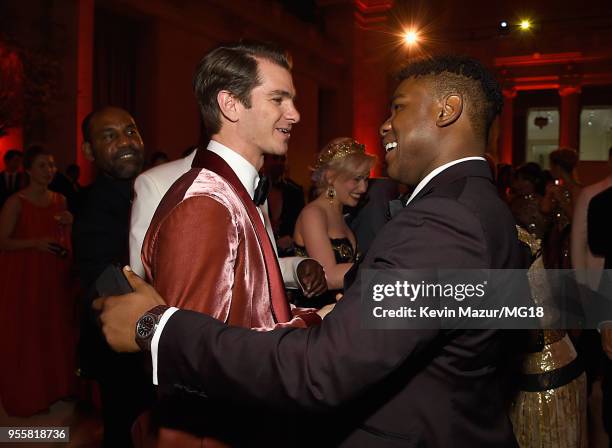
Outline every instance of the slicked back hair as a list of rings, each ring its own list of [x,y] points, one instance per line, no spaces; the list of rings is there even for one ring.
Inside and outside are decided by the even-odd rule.
[[[206,135],[210,137],[219,132],[221,125],[220,111],[217,101],[217,95],[219,91],[226,90],[230,92],[247,108],[251,108],[251,91],[261,83],[257,58],[266,60],[291,71],[292,63],[289,54],[280,48],[272,44],[261,42],[242,42],[219,46],[207,53],[197,66],[193,80],[193,89],[199,105]]]
[[[451,94],[461,94],[468,99],[467,112],[473,128],[476,133],[486,140],[491,126],[496,116],[500,114],[503,104],[503,97],[501,88],[491,72],[484,67],[479,61],[468,57],[445,55],[420,60],[410,63],[401,70],[398,75],[399,82],[411,78],[424,78],[432,82],[434,93],[438,98]]]

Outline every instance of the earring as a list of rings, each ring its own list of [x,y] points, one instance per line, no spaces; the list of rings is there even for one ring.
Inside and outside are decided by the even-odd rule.
[[[326,192],[326,196],[331,205],[333,203],[336,196],[336,191],[333,185],[329,185]]]

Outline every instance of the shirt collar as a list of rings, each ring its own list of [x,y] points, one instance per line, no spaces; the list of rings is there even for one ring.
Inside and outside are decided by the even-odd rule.
[[[259,180],[259,176],[258,172],[252,164],[239,154],[230,148],[214,140],[210,140],[207,149],[221,157],[229,166],[234,172],[249,194],[251,198],[253,198],[255,189]]]
[[[419,182],[407,201],[405,205],[408,205],[427,184],[436,176],[445,170],[456,164],[467,161],[476,160],[487,161],[484,157],[475,156],[473,157],[467,157],[455,160],[452,161],[440,166],[433,170],[424,178]]]

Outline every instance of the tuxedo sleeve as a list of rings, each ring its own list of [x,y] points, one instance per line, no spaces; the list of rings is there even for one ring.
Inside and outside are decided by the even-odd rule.
[[[591,251],[594,255],[604,256],[610,252],[611,241],[610,234],[610,223],[607,218],[608,214],[608,206],[607,199],[612,197],[612,195],[600,193],[592,198],[588,206],[587,225],[588,244]]]
[[[288,328],[265,332],[257,332],[228,326],[207,316],[180,309],[167,321],[159,340],[158,377],[160,385],[172,385],[192,389],[214,398],[286,409],[295,408],[322,411],[347,403],[386,378],[394,371],[425,354],[439,334],[440,330],[373,330],[362,328],[361,315],[361,279],[359,275],[343,298],[320,325],[304,329]],[[363,263],[367,269],[455,268],[483,268],[489,265],[479,224],[469,212],[454,201],[430,201],[427,209],[404,210],[385,227]]]
[[[134,186],[135,195],[131,210],[129,240],[129,251],[130,265],[133,271],[144,278],[145,272],[141,257],[141,252],[144,238],[148,229],[156,209],[163,196],[153,179],[145,173],[137,177]]]

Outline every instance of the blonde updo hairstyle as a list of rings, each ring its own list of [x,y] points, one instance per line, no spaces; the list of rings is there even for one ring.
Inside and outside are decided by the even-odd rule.
[[[374,164],[376,159],[375,156],[365,153],[365,145],[361,144],[350,137],[340,137],[332,140],[324,146],[317,156],[315,165],[313,169],[312,181],[316,187],[317,195],[322,193],[336,178],[343,178],[347,179],[356,176],[360,174],[359,168],[367,162],[370,169]]]

